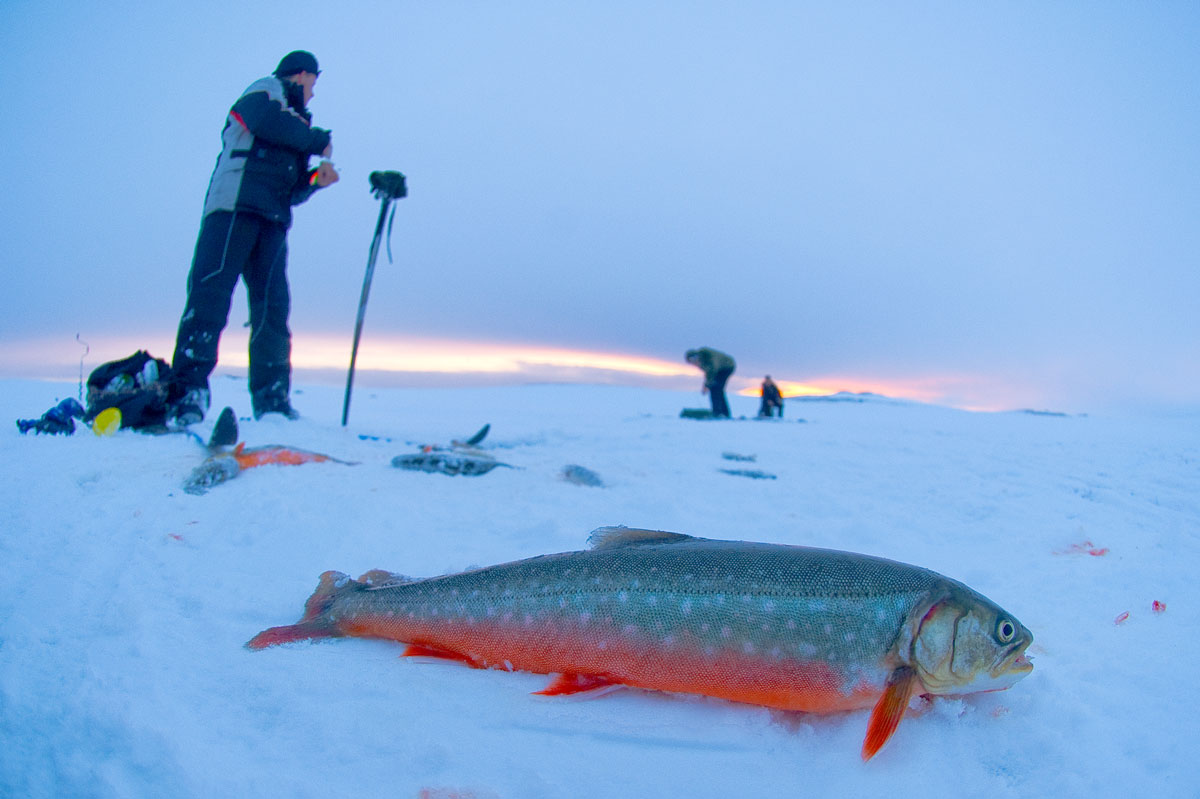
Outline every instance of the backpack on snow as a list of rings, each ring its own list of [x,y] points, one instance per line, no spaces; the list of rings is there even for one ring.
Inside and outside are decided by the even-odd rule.
[[[165,360],[153,357],[144,349],[127,358],[102,364],[90,374],[87,384],[87,421],[91,421],[101,412],[114,406],[121,411],[121,428],[144,428],[164,425],[167,420],[170,367]]]

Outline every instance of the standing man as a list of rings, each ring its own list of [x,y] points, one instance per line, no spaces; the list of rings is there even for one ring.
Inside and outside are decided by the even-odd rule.
[[[734,359],[725,353],[706,347],[690,350],[686,354],[686,361],[704,371],[705,377],[702,392],[710,395],[713,416],[719,418],[727,418],[731,416],[724,390],[726,382],[734,371],[736,366]]]
[[[222,148],[208,187],[201,226],[188,279],[187,300],[178,330],[172,365],[170,417],[181,426],[201,421],[210,405],[209,376],[216,366],[220,334],[226,325],[233,293],[240,276],[246,284],[250,317],[249,384],[254,418],[276,412],[292,420],[299,416],[290,403],[291,335],[287,324],[290,308],[290,294],[286,274],[287,249],[286,238],[291,222],[291,207],[307,200],[314,192],[337,181],[339,176],[328,159],[309,169],[310,156],[332,157],[331,132],[312,126],[307,106],[320,72],[316,58],[306,50],[287,53],[272,74],[253,83],[229,110],[222,133]]]

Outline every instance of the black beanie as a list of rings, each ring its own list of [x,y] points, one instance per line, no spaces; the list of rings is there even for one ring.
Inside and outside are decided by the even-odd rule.
[[[316,75],[320,74],[316,57],[308,51],[298,50],[288,53],[280,62],[273,74],[278,77],[287,77],[302,72],[308,72]]]

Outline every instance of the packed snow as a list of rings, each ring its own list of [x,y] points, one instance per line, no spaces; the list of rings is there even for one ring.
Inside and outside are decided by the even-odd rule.
[[[1195,796],[1199,791],[1196,663],[1200,652],[1200,413],[1105,415],[971,412],[873,397],[846,402],[788,400],[784,420],[754,420],[757,398],[731,396],[735,421],[680,419],[680,409],[705,405],[700,393],[572,385],[439,389],[356,389],[348,428],[340,427],[341,388],[306,384],[293,394],[303,419],[240,420],[247,445],[286,444],[353,462],[256,467],[198,497],[181,489],[206,452],[185,435],[98,437],[83,425],[74,436],[20,435],[11,420],[36,416],[78,389],[72,382],[2,381],[3,531],[0,535],[0,795],[34,797],[389,796],[427,799],[536,797],[1029,796]],[[859,758],[868,712],[823,716],[784,713],[702,697],[625,690],[587,701],[533,696],[547,677],[400,659],[400,644],[344,638],[248,651],[244,642],[266,627],[296,622],[321,572],[333,569],[356,575],[375,568],[421,577],[582,547],[593,528],[621,524],[723,538],[830,547],[893,558],[959,579],[1003,606],[1034,632],[1033,673],[1007,691],[914,703],[893,738],[871,762]],[[483,448],[510,466],[475,477],[396,470],[393,457],[468,436],[490,422]],[[206,437],[221,405],[249,414],[244,380],[224,376],[214,382],[214,410],[196,431]],[[566,479],[581,468],[603,484]]]

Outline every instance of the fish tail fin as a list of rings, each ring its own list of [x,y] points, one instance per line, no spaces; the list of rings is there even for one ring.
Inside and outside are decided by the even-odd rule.
[[[269,628],[254,636],[245,646],[250,649],[256,650],[279,644],[303,640],[340,636],[341,632],[327,614],[337,597],[347,592],[362,589],[362,585],[341,572],[327,571],[321,575],[318,586],[306,602],[304,614],[297,624]]]
[[[885,690],[872,711],[862,749],[861,755],[864,762],[875,755],[895,731],[904,714],[917,682],[916,672],[908,667],[898,667],[889,677]]]

